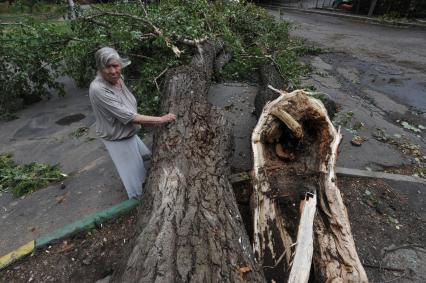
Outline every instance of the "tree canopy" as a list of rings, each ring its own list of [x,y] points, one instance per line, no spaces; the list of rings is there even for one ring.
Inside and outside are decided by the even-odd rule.
[[[283,22],[278,22],[263,9],[244,1],[214,1],[196,0],[190,2],[179,0],[166,0],[158,3],[143,5],[141,1],[126,3],[119,2],[93,5],[86,9],[76,8],[77,19],[73,21],[60,19],[48,20],[35,17],[26,17],[0,25],[0,57],[3,63],[0,72],[0,83],[3,89],[0,99],[0,108],[3,118],[9,117],[24,105],[49,95],[54,90],[64,95],[62,87],[57,78],[64,75],[74,78],[80,86],[87,86],[95,74],[94,52],[100,47],[109,46],[116,48],[122,55],[129,58],[133,63],[125,70],[125,77],[138,99],[145,113],[153,113],[157,111],[162,76],[167,69],[187,62],[197,48],[197,44],[207,39],[223,40],[232,58],[216,79],[221,80],[254,80],[258,67],[263,64],[275,64],[290,88],[300,85],[298,77],[306,70],[296,61],[299,54],[309,51],[299,41],[289,37],[290,24]]]

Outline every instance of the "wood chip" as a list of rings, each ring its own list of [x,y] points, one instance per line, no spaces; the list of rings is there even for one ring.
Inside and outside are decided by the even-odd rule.
[[[250,267],[246,266],[247,267],[243,267],[239,268],[239,272],[242,274],[244,274],[252,271],[252,269]]]

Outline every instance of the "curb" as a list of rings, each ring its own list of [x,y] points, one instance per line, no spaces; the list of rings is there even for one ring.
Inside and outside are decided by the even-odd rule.
[[[106,209],[92,214],[82,219],[58,229],[48,235],[40,237],[35,240],[33,240],[22,246],[12,251],[4,256],[0,257],[0,270],[1,270],[18,260],[53,242],[57,241],[63,238],[71,236],[79,232],[93,228],[107,220],[111,219],[130,211],[137,206],[140,202],[134,199],[129,199]]]
[[[329,11],[317,8],[311,8],[305,9],[288,6],[282,5],[283,6],[275,5],[259,5],[259,6],[278,10],[280,9],[291,10],[303,13],[307,13],[324,15],[328,16],[344,18],[347,18],[358,21],[363,22],[378,24],[386,26],[399,27],[410,27],[422,29],[426,29],[426,25],[414,23],[402,22],[395,22],[383,20],[380,20],[376,18],[371,17],[347,14],[337,12]]]
[[[420,177],[405,175],[389,173],[384,172],[363,170],[358,169],[354,169],[342,167],[336,167],[336,175],[341,176],[357,177],[368,178],[374,178],[388,180],[407,182],[417,183],[422,184],[426,184],[426,179]],[[234,174],[230,176],[230,183],[237,183],[251,180],[250,172],[242,172]]]
[[[35,241],[33,240],[22,246],[2,257],[0,257],[0,270],[1,270],[17,260],[26,256],[34,251],[35,245]]]
[[[336,174],[343,176],[361,177],[372,178],[382,179],[389,180],[406,182],[410,182],[422,184],[426,184],[426,179],[420,177],[405,175],[382,172],[355,169],[340,167],[336,167]]]

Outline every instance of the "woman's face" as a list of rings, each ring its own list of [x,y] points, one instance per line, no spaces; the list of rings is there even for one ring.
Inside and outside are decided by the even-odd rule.
[[[105,68],[102,70],[100,72],[103,78],[107,81],[113,85],[118,84],[116,83],[120,80],[122,67],[121,66],[120,62],[114,59],[110,59],[112,60],[109,60]]]

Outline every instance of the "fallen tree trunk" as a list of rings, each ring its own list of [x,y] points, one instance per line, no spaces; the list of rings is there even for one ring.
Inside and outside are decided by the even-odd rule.
[[[218,44],[206,43],[198,47],[199,54],[195,56],[191,64],[169,70],[165,77],[165,88],[162,99],[161,112],[165,113],[169,112],[177,114],[176,122],[160,129],[156,135],[150,174],[145,186],[138,226],[141,232],[129,257],[111,279],[116,282],[264,282],[262,269],[255,263],[250,243],[242,221],[228,177],[230,173],[228,160],[231,150],[231,137],[228,124],[219,110],[207,103],[207,93],[216,57],[223,48]]]
[[[265,268],[265,275],[268,281],[283,282],[306,282],[309,278],[319,282],[368,282],[366,274],[357,254],[352,236],[347,212],[336,184],[335,166],[338,146],[342,135],[336,131],[329,118],[323,104],[303,91],[295,91],[291,93],[282,92],[279,97],[265,106],[252,136],[252,145],[254,157],[254,195],[252,201],[252,206],[254,221],[254,251],[258,260]],[[312,195],[318,199],[317,211],[313,219],[313,213],[299,213],[299,195]],[[313,264],[313,274],[309,277],[311,264]],[[296,246],[296,257],[292,255]]]

